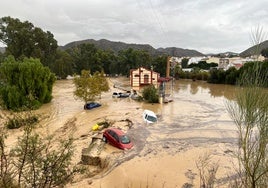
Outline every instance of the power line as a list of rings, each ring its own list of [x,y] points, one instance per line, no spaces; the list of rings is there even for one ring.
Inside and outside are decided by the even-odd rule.
[[[165,34],[167,34],[167,30],[165,29],[164,28],[155,9],[153,5],[151,0],[149,0],[150,4],[150,6],[154,15],[154,18],[155,16],[157,22],[159,26],[163,36],[164,36],[165,40],[166,38],[169,44],[171,41],[170,42],[168,35]],[[167,27],[166,25],[165,23],[165,27]]]

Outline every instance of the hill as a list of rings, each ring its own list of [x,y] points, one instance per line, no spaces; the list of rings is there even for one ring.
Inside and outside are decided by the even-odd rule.
[[[251,47],[244,51],[239,54],[241,58],[242,57],[249,57],[255,53],[257,45],[255,45]],[[261,43],[260,44],[260,51],[263,49],[268,48],[268,40],[265,41]]]
[[[213,54],[215,53],[207,54],[205,55],[210,56],[224,58],[238,57],[239,55],[239,53],[231,52],[223,52],[225,53],[221,53]]]
[[[152,45],[146,44],[131,44],[122,42],[118,42],[110,41],[105,39],[97,40],[92,39],[88,39],[86,40],[76,41],[72,42],[60,47],[60,49],[61,49],[65,50],[79,45],[85,43],[90,43],[94,44],[97,48],[99,48],[103,50],[111,50],[117,53],[121,50],[126,50],[124,49],[132,48],[138,50],[143,50],[147,51],[152,55],[158,55],[167,54],[171,56],[175,56],[179,57],[188,56],[192,57],[195,56],[205,56],[205,55],[195,50],[191,50],[179,48],[172,47],[170,48],[162,48],[156,49],[151,46]]]
[[[171,56],[180,57],[186,57],[203,56],[207,56],[195,50],[184,49],[180,48],[172,47],[168,47],[170,48],[158,48],[157,50],[160,52],[167,54]]]

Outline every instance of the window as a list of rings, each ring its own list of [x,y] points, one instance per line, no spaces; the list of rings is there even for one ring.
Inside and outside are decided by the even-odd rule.
[[[125,135],[124,134],[121,138],[121,143],[126,144],[130,143],[130,139]]]
[[[144,83],[149,83],[149,76],[150,75],[146,74],[144,76]]]

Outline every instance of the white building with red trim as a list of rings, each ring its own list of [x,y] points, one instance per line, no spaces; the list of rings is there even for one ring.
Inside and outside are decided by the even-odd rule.
[[[139,67],[138,69],[131,69],[130,72],[130,83],[132,88],[140,88],[140,87],[153,84],[156,88],[157,87],[158,79],[160,78],[160,74],[151,70],[147,69],[143,67]]]

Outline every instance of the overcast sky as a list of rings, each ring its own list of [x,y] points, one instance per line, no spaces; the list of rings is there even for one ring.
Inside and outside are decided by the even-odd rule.
[[[255,30],[258,26],[262,27],[264,33],[266,33],[266,26],[268,22],[268,0],[1,0],[0,5],[0,17],[10,16],[14,18],[18,18],[22,21],[28,21],[46,31],[52,32],[59,45],[64,45],[73,41],[87,39],[106,39],[114,41],[120,41],[128,43],[149,44],[155,48],[164,47],[177,47],[197,50],[203,53],[216,53],[230,51],[239,53],[252,46],[251,37],[252,30]]]

